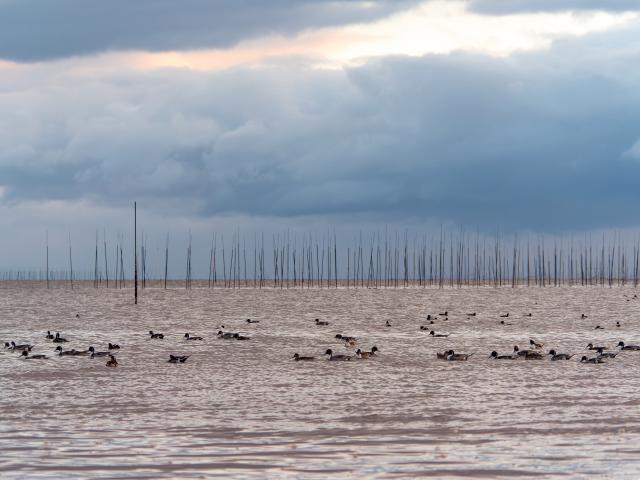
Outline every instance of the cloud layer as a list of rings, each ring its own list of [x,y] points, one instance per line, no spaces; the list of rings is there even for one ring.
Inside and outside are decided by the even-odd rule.
[[[494,14],[501,14],[523,12],[562,11],[573,10],[625,11],[635,11],[640,10],[640,0],[470,0],[470,8],[483,13]]]
[[[415,0],[376,0],[372,1],[352,0],[245,0],[145,0],[109,2],[98,0],[0,0],[0,58],[22,62],[37,61],[118,50],[136,50],[157,51],[227,47],[245,39],[274,34],[292,34],[307,28],[338,25],[355,22],[363,22],[382,17],[417,3]]]
[[[49,66],[8,70],[0,82],[0,173],[4,204],[55,199],[118,206],[137,199],[159,212],[179,212],[195,216],[230,215],[289,218],[321,215],[344,221],[353,218],[416,222],[449,221],[463,224],[560,230],[636,224],[634,209],[640,199],[640,163],[631,153],[640,135],[640,94],[636,88],[639,75],[636,49],[631,48],[612,57],[599,51],[604,35],[559,44],[549,51],[501,59],[462,54],[416,58],[385,58],[348,70],[318,70],[301,61],[278,62],[258,68],[239,68],[217,73],[170,69],[152,72],[114,71],[99,78],[72,71],[52,75]],[[632,31],[606,36],[607,43],[632,45]]]

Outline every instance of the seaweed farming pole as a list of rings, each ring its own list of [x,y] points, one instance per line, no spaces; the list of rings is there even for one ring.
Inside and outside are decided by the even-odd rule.
[[[73,274],[72,259],[71,244],[71,240],[70,231],[69,234],[69,256],[70,272],[70,276],[71,288],[73,291]]]
[[[134,301],[137,305],[138,297],[138,281],[137,258],[137,205],[134,201]]]
[[[48,236],[48,231],[46,231],[46,273],[47,289],[49,289],[49,255]]]

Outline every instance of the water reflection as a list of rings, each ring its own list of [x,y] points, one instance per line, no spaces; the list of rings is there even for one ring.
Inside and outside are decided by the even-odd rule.
[[[639,468],[640,412],[637,408],[639,380],[640,352],[624,352],[604,365],[583,365],[575,361],[490,361],[490,351],[510,352],[515,344],[526,348],[530,337],[545,342],[545,347],[586,355],[586,343],[638,342],[640,302],[626,301],[624,289],[550,288],[546,289],[378,290],[145,290],[137,309],[130,304],[130,291],[104,290],[43,290],[14,287],[0,290],[0,339],[35,342],[34,353],[52,353],[55,346],[44,339],[46,330],[61,331],[70,341],[67,348],[104,350],[109,341],[120,343],[117,369],[105,368],[105,358],[55,357],[48,361],[25,361],[9,351],[0,351],[0,477],[5,478],[197,478],[217,476],[225,478],[321,478],[357,475],[385,478],[421,476],[444,477],[528,477],[561,475],[635,477]],[[335,333],[357,336],[359,348],[380,347],[378,358],[348,362],[326,362],[322,354],[329,347],[337,353],[355,353],[334,340]],[[427,314],[449,310],[448,320],[436,320],[436,330],[451,332],[450,338],[434,338],[419,330]],[[435,351],[477,352],[468,362],[444,362],[435,359]],[[252,337],[246,342],[218,340],[214,334],[221,325]],[[320,357],[316,362],[293,362],[293,352]],[[185,364],[167,364],[169,355],[192,355]],[[185,341],[184,331],[205,337],[203,342]],[[149,340],[148,330],[164,332],[165,340]],[[509,311],[509,326],[500,325],[499,314]],[[330,321],[330,326],[315,326],[315,317]],[[260,323],[246,324],[246,318],[259,319]],[[596,322],[606,329],[593,331]]]

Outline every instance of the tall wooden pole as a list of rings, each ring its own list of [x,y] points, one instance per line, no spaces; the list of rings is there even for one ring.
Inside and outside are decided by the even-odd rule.
[[[138,296],[138,281],[137,258],[137,205],[134,201],[134,284],[134,288],[135,304],[137,304]]]

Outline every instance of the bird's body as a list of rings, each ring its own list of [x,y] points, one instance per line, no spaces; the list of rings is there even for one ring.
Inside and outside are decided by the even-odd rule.
[[[329,355],[328,361],[350,361],[352,357],[351,356],[339,354],[340,355],[334,355],[331,349],[327,349],[325,353],[325,355]]]
[[[61,337],[59,332],[56,332],[55,337],[52,341],[55,343],[63,343],[68,342],[68,340],[62,337]]]
[[[604,361],[599,357],[595,357],[589,358],[585,356],[583,356],[580,361],[582,363],[592,363],[590,364],[604,363]]]
[[[600,348],[597,352],[598,357],[605,358],[614,358],[616,357],[618,353],[616,352],[606,352],[601,349]]]
[[[554,361],[563,360],[567,360],[571,359],[574,355],[572,354],[558,353],[553,349],[548,352],[549,357],[550,355],[550,360]]]
[[[446,358],[449,361],[467,361],[473,354],[474,353],[468,354],[456,354],[453,350],[449,350],[448,354]]]
[[[15,341],[11,341],[11,345],[9,348],[12,350],[17,351],[15,350],[22,351],[31,351],[33,347],[33,345],[27,344],[16,344]]]
[[[499,355],[496,351],[492,351],[489,357],[490,359],[499,360],[513,360],[517,358],[512,355]]]
[[[93,358],[107,356],[111,354],[107,351],[100,351],[96,352],[94,347],[92,346],[88,348],[91,353],[90,357]]]
[[[359,349],[356,351],[356,355],[362,359],[366,359],[375,356],[378,349],[375,345],[374,347],[372,347],[371,351],[361,351],[363,350]]]
[[[202,341],[203,339],[203,337],[199,336],[193,336],[188,333],[186,333],[185,332],[184,337],[186,340],[195,341]]]
[[[451,335],[449,334],[444,334],[440,333],[440,334],[435,333],[435,331],[431,330],[433,331],[430,331],[429,335],[435,338],[445,338],[449,336]]]
[[[26,361],[26,359],[33,360],[37,360],[48,359],[49,357],[43,354],[30,355],[28,351],[24,349],[21,355],[21,357],[22,355]]]
[[[161,333],[154,333],[153,331],[149,331],[150,338],[153,339],[164,339],[164,335]]]
[[[296,361],[311,361],[315,360],[315,357],[311,356],[301,356],[297,353],[296,352],[293,356],[293,359]]]

